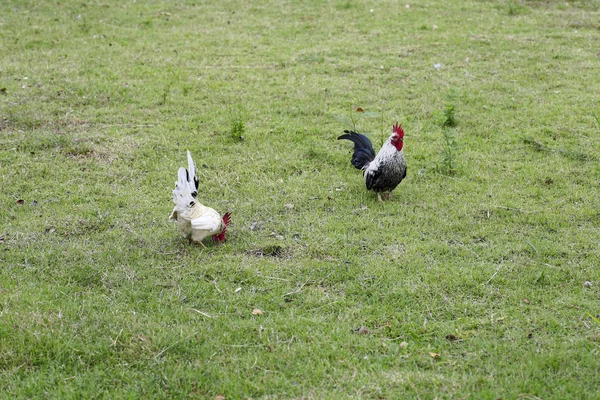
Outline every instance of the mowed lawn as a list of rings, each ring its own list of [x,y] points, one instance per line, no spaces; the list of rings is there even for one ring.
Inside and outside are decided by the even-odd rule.
[[[4,1],[0,21],[0,398],[93,398],[522,399],[596,399],[600,378],[600,4],[596,1],[456,0],[388,1],[62,1]],[[168,220],[178,167],[186,165],[186,149],[191,151],[198,165],[202,203],[233,215],[226,244],[189,245]],[[383,205],[366,189],[360,172],[350,166],[351,142],[336,140],[345,128],[367,133],[378,150],[397,120],[404,126],[408,176]]]

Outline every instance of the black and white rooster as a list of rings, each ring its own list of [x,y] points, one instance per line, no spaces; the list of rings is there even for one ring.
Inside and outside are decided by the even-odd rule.
[[[383,192],[387,199],[391,198],[391,193],[406,176],[406,161],[402,152],[404,136],[404,132],[401,126],[396,123],[393,127],[393,133],[383,145],[379,152],[376,154],[369,138],[362,134],[346,130],[344,135],[339,136],[337,140],[344,139],[351,140],[354,144],[354,149],[351,162],[354,167],[363,171],[365,181],[367,189],[375,191],[380,202],[382,202],[381,193]]]

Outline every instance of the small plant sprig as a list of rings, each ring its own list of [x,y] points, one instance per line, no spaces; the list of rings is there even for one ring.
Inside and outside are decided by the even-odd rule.
[[[447,97],[443,113],[442,127],[453,127],[457,124],[455,116],[455,99],[456,95],[454,91],[450,91],[447,96]]]
[[[456,108],[455,103],[456,93],[452,88],[446,96],[446,100],[442,114],[441,124],[442,130],[442,140],[443,142],[440,157],[440,161],[435,168],[439,173],[446,175],[455,175],[458,171],[457,153],[458,147],[453,128],[457,125],[456,116]]]
[[[229,116],[229,136],[235,143],[244,141],[244,136],[246,129],[245,121],[248,114],[245,108],[241,104],[237,104],[230,107],[228,112]]]
[[[238,117],[233,120],[232,121],[230,130],[230,134],[234,142],[240,142],[244,140],[243,134],[245,133],[245,125],[242,119]]]
[[[443,127],[442,132],[443,145],[441,153],[441,159],[440,163],[436,166],[436,170],[440,173],[446,175],[455,175],[458,171],[457,160],[456,155],[458,147],[454,134],[452,129],[444,128]]]
[[[368,117],[374,117],[380,114],[376,112],[365,111],[362,107],[358,107],[352,110],[351,114],[343,115],[336,115],[335,118],[345,124],[343,125],[349,126],[351,130],[357,132],[357,125],[359,121],[363,118]]]
[[[451,102],[447,102],[444,111],[444,119],[445,117],[443,124],[444,127],[453,127],[456,125],[455,114],[455,107],[453,103]]]

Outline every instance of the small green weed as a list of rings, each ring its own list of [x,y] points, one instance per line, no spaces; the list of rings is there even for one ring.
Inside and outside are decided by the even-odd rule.
[[[443,128],[442,131],[443,146],[441,152],[441,161],[437,164],[436,169],[439,173],[446,175],[455,175],[458,171],[456,154],[458,146],[452,129],[447,128]]]
[[[231,137],[234,141],[235,142],[239,142],[244,140],[243,134],[245,133],[245,125],[242,119],[238,117],[233,120],[231,124],[230,133]]]
[[[456,109],[455,104],[456,93],[454,90],[450,90],[446,96],[446,101],[442,115],[442,135],[443,145],[441,153],[441,161],[437,164],[436,169],[439,173],[446,175],[453,175],[457,173],[456,151],[458,146],[452,128],[457,125],[455,114]]]
[[[447,96],[445,107],[443,113],[443,118],[442,127],[452,127],[456,126],[455,109],[456,109],[455,105],[455,101],[456,95],[454,91],[450,91]]]
[[[334,117],[340,121],[352,131],[358,132],[358,122],[364,118],[375,117],[381,115],[377,112],[365,111],[363,107],[358,107],[352,110],[349,114],[337,115]]]
[[[455,106],[452,102],[447,102],[444,111],[444,115],[445,119],[443,123],[444,128],[445,127],[452,127],[456,125],[455,114]]]

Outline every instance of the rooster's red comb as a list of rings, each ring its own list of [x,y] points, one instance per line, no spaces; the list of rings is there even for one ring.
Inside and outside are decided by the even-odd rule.
[[[396,122],[396,123],[393,127],[393,133],[398,135],[401,138],[405,137],[404,136],[404,132],[402,126],[398,124],[398,122]]]

